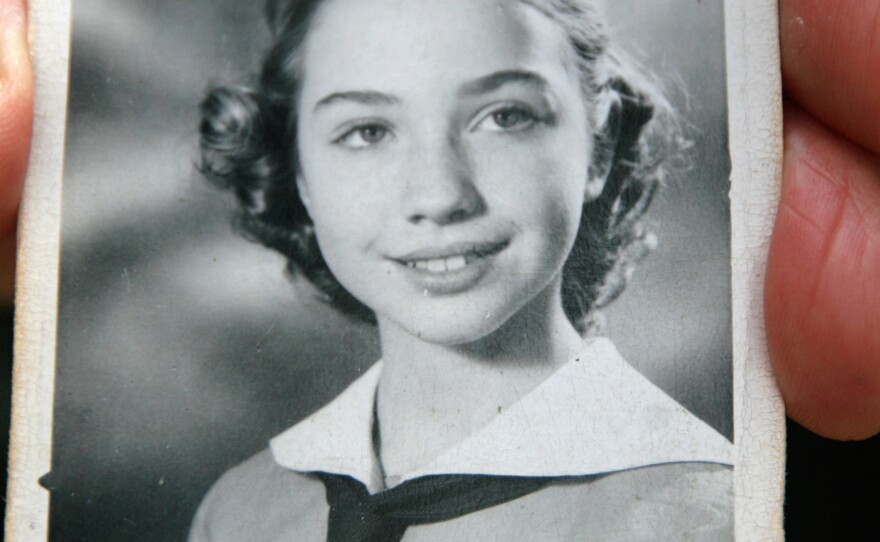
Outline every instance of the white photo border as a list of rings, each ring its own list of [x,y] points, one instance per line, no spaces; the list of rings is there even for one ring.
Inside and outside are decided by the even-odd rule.
[[[785,442],[784,409],[770,369],[763,320],[763,280],[770,235],[778,198],[782,153],[782,116],[776,0],[726,0],[725,21],[731,174],[731,249],[735,443],[736,447],[735,488],[736,541],[782,540]],[[61,213],[61,194],[70,50],[71,0],[29,0],[29,25],[36,80],[36,98],[33,148],[20,216],[17,280],[12,424],[5,538],[13,542],[48,539],[49,493],[38,484],[39,477],[50,471],[55,369],[57,302]]]

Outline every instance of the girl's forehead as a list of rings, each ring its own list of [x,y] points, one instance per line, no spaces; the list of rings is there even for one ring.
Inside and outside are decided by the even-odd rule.
[[[458,77],[477,76],[496,70],[534,66],[570,68],[572,52],[561,26],[536,9],[518,0],[327,0],[320,6],[307,36],[302,69],[305,83],[365,85],[380,81],[390,85],[423,84],[427,78],[445,81]]]

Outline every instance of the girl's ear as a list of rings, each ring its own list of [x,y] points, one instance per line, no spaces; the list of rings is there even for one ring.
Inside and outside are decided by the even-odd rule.
[[[597,110],[595,118],[599,127],[594,137],[594,145],[588,178],[585,190],[585,201],[592,201],[599,197],[602,193],[615,160],[616,151],[621,132],[622,116],[622,106],[620,94],[616,89],[609,85],[604,88],[596,101]]]
[[[306,211],[310,213],[310,194],[306,183],[301,173],[296,173],[296,186],[298,193],[300,199],[306,209]]]

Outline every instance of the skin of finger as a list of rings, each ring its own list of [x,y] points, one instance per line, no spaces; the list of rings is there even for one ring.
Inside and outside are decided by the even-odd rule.
[[[32,133],[34,80],[31,66],[27,36],[26,3],[22,0],[0,0],[0,306],[11,306],[15,260],[15,232],[18,211],[29,155]]]
[[[34,82],[29,54],[24,6],[21,0],[0,0],[0,238],[9,235],[15,230],[16,218],[29,154],[32,130]]]
[[[829,130],[792,103],[785,104],[784,167],[781,201],[771,243],[765,287],[765,311],[769,348],[774,370],[790,417],[822,436],[844,440],[868,438],[880,430],[880,280],[880,158]]]
[[[781,0],[780,5],[780,32],[783,81],[786,95],[797,102],[828,126],[874,152],[880,152],[880,0]]]

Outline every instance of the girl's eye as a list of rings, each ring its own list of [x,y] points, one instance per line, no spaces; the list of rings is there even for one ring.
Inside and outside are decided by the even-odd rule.
[[[475,129],[485,129],[491,131],[501,132],[506,131],[515,131],[527,128],[534,124],[538,120],[535,114],[528,109],[521,106],[512,106],[497,110],[489,114],[476,125]]]
[[[347,147],[357,149],[364,148],[378,144],[391,135],[387,127],[378,124],[373,123],[357,126],[346,132],[334,142]]]

